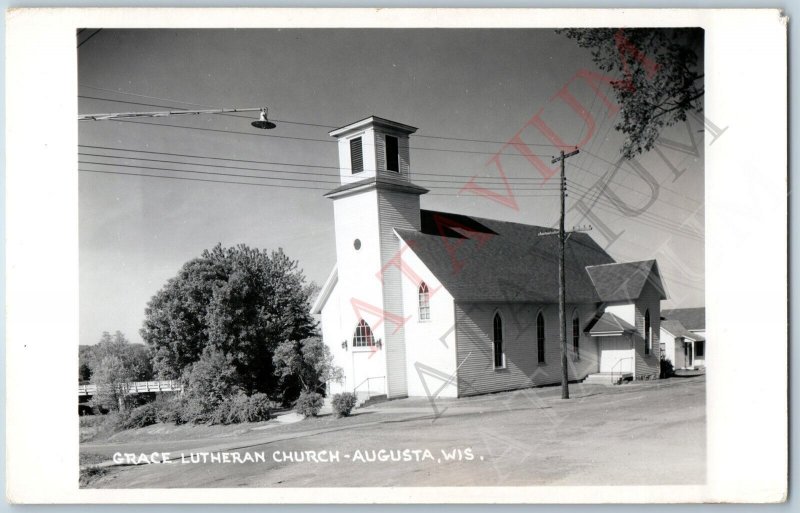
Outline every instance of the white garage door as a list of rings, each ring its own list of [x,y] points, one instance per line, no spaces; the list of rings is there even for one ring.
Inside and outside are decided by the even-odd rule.
[[[633,366],[633,352],[629,337],[602,337],[600,343],[601,356],[600,359],[600,372],[618,372],[632,372]]]

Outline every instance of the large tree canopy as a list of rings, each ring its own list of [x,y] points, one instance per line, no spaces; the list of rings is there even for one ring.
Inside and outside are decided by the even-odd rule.
[[[297,265],[280,250],[269,253],[242,245],[228,248],[217,246],[190,261],[152,298],[146,309],[142,337],[153,350],[154,368],[160,378],[171,379],[180,377],[183,371],[199,360],[205,348],[209,347],[221,352],[228,357],[235,368],[239,386],[248,393],[263,392],[275,395],[277,382],[272,357],[277,345],[285,340],[301,340],[316,334],[316,323],[310,315],[309,298],[311,289]]]
[[[587,29],[564,29],[556,31],[576,41],[580,47],[590,49],[595,64],[611,78],[610,82],[621,110],[621,119],[615,124],[615,129],[625,134],[626,138],[620,151],[624,157],[631,158],[651,149],[663,128],[686,120],[687,112],[702,113],[702,98],[704,91],[702,65],[697,52],[703,49],[703,30],[696,28],[677,29],[629,28],[624,29],[606,28]]]

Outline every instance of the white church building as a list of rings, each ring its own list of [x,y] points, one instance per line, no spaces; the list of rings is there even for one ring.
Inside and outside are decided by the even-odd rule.
[[[322,336],[344,374],[343,381],[328,383],[329,393],[354,392],[360,397],[458,397],[560,383],[561,375],[558,318],[558,235],[540,235],[550,228],[420,209],[420,197],[429,191],[413,183],[408,138],[417,128],[373,116],[329,132],[338,142],[341,185],[325,195],[333,201],[337,263],[313,305],[313,312],[320,315]],[[566,243],[567,326],[570,380],[582,380],[590,375],[614,373],[636,379],[659,377],[660,301],[667,298],[656,261],[618,263],[586,233],[572,233]]]

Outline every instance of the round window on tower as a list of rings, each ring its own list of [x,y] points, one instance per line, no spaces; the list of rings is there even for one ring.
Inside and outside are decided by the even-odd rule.
[[[360,239],[355,239],[353,245],[356,250],[360,250],[361,246],[361,242]]]

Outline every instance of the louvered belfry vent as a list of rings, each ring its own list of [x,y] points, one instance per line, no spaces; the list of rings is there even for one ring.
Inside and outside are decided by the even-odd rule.
[[[398,138],[394,136],[386,135],[385,138],[386,167],[387,171],[393,171],[400,172],[399,163],[399,155]]]
[[[353,174],[361,172],[364,170],[363,163],[362,138],[358,137],[350,140],[351,169]]]
[[[415,127],[375,116],[371,116],[332,131],[328,134],[337,139],[339,168],[339,177],[342,185],[348,185],[373,179],[407,182],[411,183],[411,172],[409,148],[409,136],[417,131]]]

